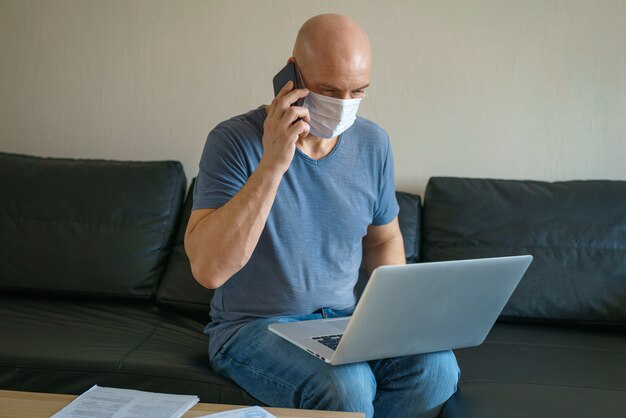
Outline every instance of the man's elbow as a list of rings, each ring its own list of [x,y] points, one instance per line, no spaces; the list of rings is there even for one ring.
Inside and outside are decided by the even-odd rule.
[[[192,274],[195,280],[204,287],[210,289],[215,289],[221,286],[235,274],[245,266],[249,260],[251,254],[248,254],[244,251],[228,251],[224,249],[224,245],[200,245],[196,237],[194,237],[189,230],[184,239],[184,248],[190,262]]]
[[[210,266],[208,266],[204,257],[199,256],[197,250],[194,246],[190,238],[190,232],[189,229],[186,233],[184,240],[184,249],[190,264],[192,275],[197,282],[204,287],[210,289],[215,289],[220,286],[223,282],[211,272]]]
[[[209,270],[198,265],[198,263],[191,262],[191,268],[192,274],[194,278],[199,284],[208,289],[216,289],[226,282],[228,278],[217,275]]]
[[[237,260],[237,263],[232,265],[223,261],[223,257],[217,255],[213,257],[209,257],[198,255],[193,255],[187,250],[188,257],[190,262],[192,275],[196,281],[204,287],[210,289],[215,289],[221,286],[235,274],[245,266],[247,260]]]

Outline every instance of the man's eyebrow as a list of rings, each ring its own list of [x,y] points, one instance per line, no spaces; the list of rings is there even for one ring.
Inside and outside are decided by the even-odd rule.
[[[321,83],[320,86],[322,88],[330,90],[340,90],[340,89],[330,84]],[[366,88],[370,86],[370,82],[366,84],[353,90],[361,90]]]

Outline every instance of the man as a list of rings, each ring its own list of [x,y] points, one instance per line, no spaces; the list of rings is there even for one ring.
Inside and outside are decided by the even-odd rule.
[[[374,123],[354,115],[369,83],[371,60],[369,40],[362,28],[344,16],[329,14],[310,18],[299,30],[291,59],[299,69],[305,89],[294,89],[289,81],[270,104],[220,123],[208,136],[202,158],[194,196],[194,207],[184,239],[195,279],[205,287],[217,289],[211,304],[212,321],[207,327],[211,365],[216,372],[233,380],[260,401],[270,406],[364,412],[367,417],[434,417],[456,389],[459,371],[452,351],[337,366],[328,365],[267,330],[268,323],[349,315],[356,305],[355,287],[362,256],[368,273],[380,265],[405,263],[403,243],[397,220],[398,205],[395,199],[393,160],[387,133]],[[303,97],[305,106],[290,106]]]

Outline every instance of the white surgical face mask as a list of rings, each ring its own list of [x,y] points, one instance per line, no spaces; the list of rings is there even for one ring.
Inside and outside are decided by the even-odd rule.
[[[362,97],[355,99],[338,99],[314,93],[310,91],[304,101],[304,107],[309,108],[310,120],[310,133],[316,137],[329,139],[339,135],[348,129],[353,124],[356,119],[356,114]]]

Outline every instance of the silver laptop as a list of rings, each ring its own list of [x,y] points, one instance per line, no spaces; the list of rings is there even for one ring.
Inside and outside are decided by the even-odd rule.
[[[481,345],[532,261],[532,255],[519,256],[426,263],[378,267],[372,274],[352,316],[348,317],[270,324],[268,329],[329,364],[336,365]]]

